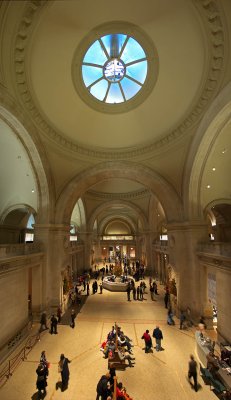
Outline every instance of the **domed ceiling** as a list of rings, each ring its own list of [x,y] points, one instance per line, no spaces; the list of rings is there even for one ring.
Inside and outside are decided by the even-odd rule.
[[[114,150],[141,148],[162,139],[178,129],[183,132],[182,126],[193,111],[196,116],[195,108],[204,89],[203,82],[209,69],[209,65],[205,49],[207,41],[206,35],[202,28],[200,13],[191,1],[179,0],[145,0],[141,3],[137,0],[130,0],[113,8],[113,13],[107,1],[92,2],[88,0],[83,2],[75,1],[51,1],[42,6],[41,13],[36,12],[32,22],[32,34],[28,39],[26,50],[26,60],[27,84],[32,102],[38,113],[36,120],[53,139],[57,137],[52,131],[74,144],[87,148],[95,147],[103,151],[107,149]],[[144,100],[126,112],[126,107],[116,114],[104,112],[103,106],[96,111],[88,103],[89,94],[86,89],[86,100],[80,97],[73,82],[72,69],[74,56],[80,44],[86,41],[98,39],[102,32],[104,24],[113,25],[116,21],[121,27],[121,33],[130,23],[134,25],[134,37],[138,36],[141,44],[147,41],[153,45],[153,61],[154,65],[151,78],[156,82],[147,97],[143,88]]]

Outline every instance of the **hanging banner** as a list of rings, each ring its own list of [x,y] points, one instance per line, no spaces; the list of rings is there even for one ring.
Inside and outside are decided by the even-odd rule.
[[[216,300],[216,275],[214,274],[208,273],[208,298],[211,303],[215,306],[217,305]]]

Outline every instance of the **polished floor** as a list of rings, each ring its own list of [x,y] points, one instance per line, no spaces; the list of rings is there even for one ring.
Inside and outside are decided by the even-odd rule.
[[[168,326],[166,322],[166,311],[163,300],[163,292],[160,288],[160,295],[156,297],[157,301],[151,301],[150,294],[145,294],[145,301],[127,301],[126,293],[112,293],[104,290],[102,295],[98,294],[90,295],[77,317],[75,329],[71,329],[68,325],[58,325],[58,335],[50,335],[47,330],[42,336],[41,341],[37,343],[28,356],[27,360],[23,361],[8,381],[0,391],[0,400],[37,400],[36,381],[36,370],[42,349],[46,351],[47,357],[50,363],[46,400],[94,400],[96,396],[96,386],[100,377],[107,372],[107,361],[103,357],[100,346],[113,324],[117,322],[122,328],[126,335],[132,339],[134,345],[133,352],[136,359],[134,368],[128,368],[124,371],[117,371],[118,381],[122,381],[133,400],[185,400],[194,399],[203,400],[218,399],[208,386],[206,386],[198,374],[200,386],[197,394],[191,387],[187,379],[187,372],[189,356],[192,352],[195,356],[194,330],[180,331],[177,318],[175,326]],[[144,331],[148,329],[152,332],[157,323],[159,324],[163,332],[164,339],[162,344],[164,349],[162,352],[156,352],[153,348],[153,353],[145,354],[143,349],[144,344],[141,338]],[[56,383],[61,379],[58,370],[58,362],[61,352],[71,360],[70,369],[70,379],[68,389],[63,392],[56,390]],[[34,326],[34,332],[38,327]]]

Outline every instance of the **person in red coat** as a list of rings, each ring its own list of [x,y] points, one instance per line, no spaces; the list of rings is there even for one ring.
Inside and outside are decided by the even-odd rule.
[[[142,338],[143,340],[144,338],[145,344],[145,353],[148,353],[150,350],[152,346],[152,339],[149,333],[149,330],[146,330],[143,335]]]

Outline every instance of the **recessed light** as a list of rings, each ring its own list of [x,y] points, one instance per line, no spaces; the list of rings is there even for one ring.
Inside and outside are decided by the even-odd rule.
[[[222,152],[223,155],[227,150],[228,149],[223,149]]]
[[[32,189],[32,193],[36,192],[34,191],[36,190]]]
[[[211,186],[209,185],[205,186],[209,189]]]
[[[217,169],[214,167],[211,169],[214,171]]]

